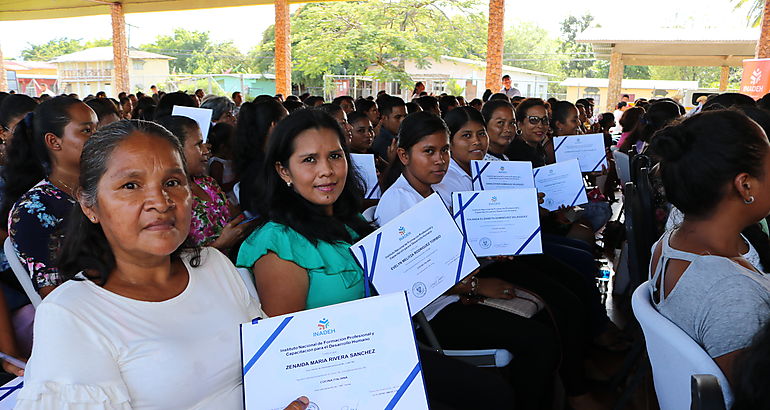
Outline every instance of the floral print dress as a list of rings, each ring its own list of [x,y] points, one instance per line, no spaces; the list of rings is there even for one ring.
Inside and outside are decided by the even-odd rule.
[[[9,215],[8,232],[17,255],[31,276],[33,284],[39,289],[48,286],[57,286],[63,282],[59,269],[54,263],[64,238],[64,221],[69,215],[76,202],[73,198],[46,179],[44,179],[24,194],[15,204]]]
[[[219,237],[225,225],[229,222],[231,217],[226,197],[216,181],[211,176],[197,176],[192,178],[193,183],[199,186],[206,193],[208,197],[199,197],[193,194],[192,214],[191,227],[189,236],[198,246],[207,246]]]

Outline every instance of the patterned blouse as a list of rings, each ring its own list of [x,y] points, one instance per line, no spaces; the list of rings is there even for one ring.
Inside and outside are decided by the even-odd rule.
[[[48,286],[56,286],[63,283],[58,267],[54,265],[58,251],[63,243],[64,235],[64,221],[69,215],[76,201],[66,193],[44,179],[24,194],[15,204],[9,215],[9,235],[18,256],[30,275],[34,284],[38,289]]]
[[[209,197],[198,197],[193,194],[193,203],[192,208],[193,212],[189,236],[194,242],[200,246],[207,246],[219,237],[225,225],[229,222],[231,217],[226,197],[216,181],[209,176],[198,176],[193,178],[193,182],[203,189],[203,190]]]

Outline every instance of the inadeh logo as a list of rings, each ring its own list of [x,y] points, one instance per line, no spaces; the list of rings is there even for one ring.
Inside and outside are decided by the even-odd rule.
[[[327,335],[335,333],[335,329],[331,328],[330,323],[330,322],[327,318],[323,318],[318,322],[317,327],[318,331],[313,332],[313,337],[318,336]]]
[[[403,240],[410,236],[411,234],[411,232],[407,232],[406,228],[402,226],[398,227],[399,241]]]
[[[750,77],[750,81],[751,85],[755,85],[759,83],[761,81],[762,77],[762,71],[758,68],[756,68],[752,73]]]

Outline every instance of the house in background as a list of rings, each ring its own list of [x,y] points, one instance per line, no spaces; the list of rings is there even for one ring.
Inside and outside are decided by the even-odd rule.
[[[679,101],[684,96],[686,91],[699,89],[698,81],[647,80],[623,79],[621,85],[621,95],[628,94],[631,102],[639,98],[651,99],[668,97]],[[583,98],[594,98],[595,107],[605,106],[607,100],[609,80],[605,78],[567,78],[559,84],[567,88],[566,100],[573,101]]]
[[[14,91],[32,96],[38,96],[44,91],[46,86],[52,94],[57,92],[57,70],[55,65],[49,63],[36,61],[4,60],[5,73],[8,80],[9,89]]]
[[[113,72],[113,49],[110,45],[106,47],[96,47],[57,57],[50,62],[57,66],[59,93],[75,93],[82,97],[104,90],[108,96],[115,97],[121,91],[131,92],[142,91],[148,92],[152,84],[164,84],[169,78],[169,62],[173,57],[133,49],[129,49],[129,68],[130,90],[116,90],[112,87],[114,83]]]
[[[275,95],[276,91],[275,74],[212,74],[211,77],[215,81],[228,97],[234,92],[238,91],[242,93],[244,97],[248,96],[252,99],[257,96],[262,95]]]

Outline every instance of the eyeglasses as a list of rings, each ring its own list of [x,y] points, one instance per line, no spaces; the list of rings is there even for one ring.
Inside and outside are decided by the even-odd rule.
[[[548,116],[541,117],[535,116],[527,116],[528,120],[531,125],[537,125],[539,121],[540,122],[544,125],[548,125],[549,124],[549,120]]]

